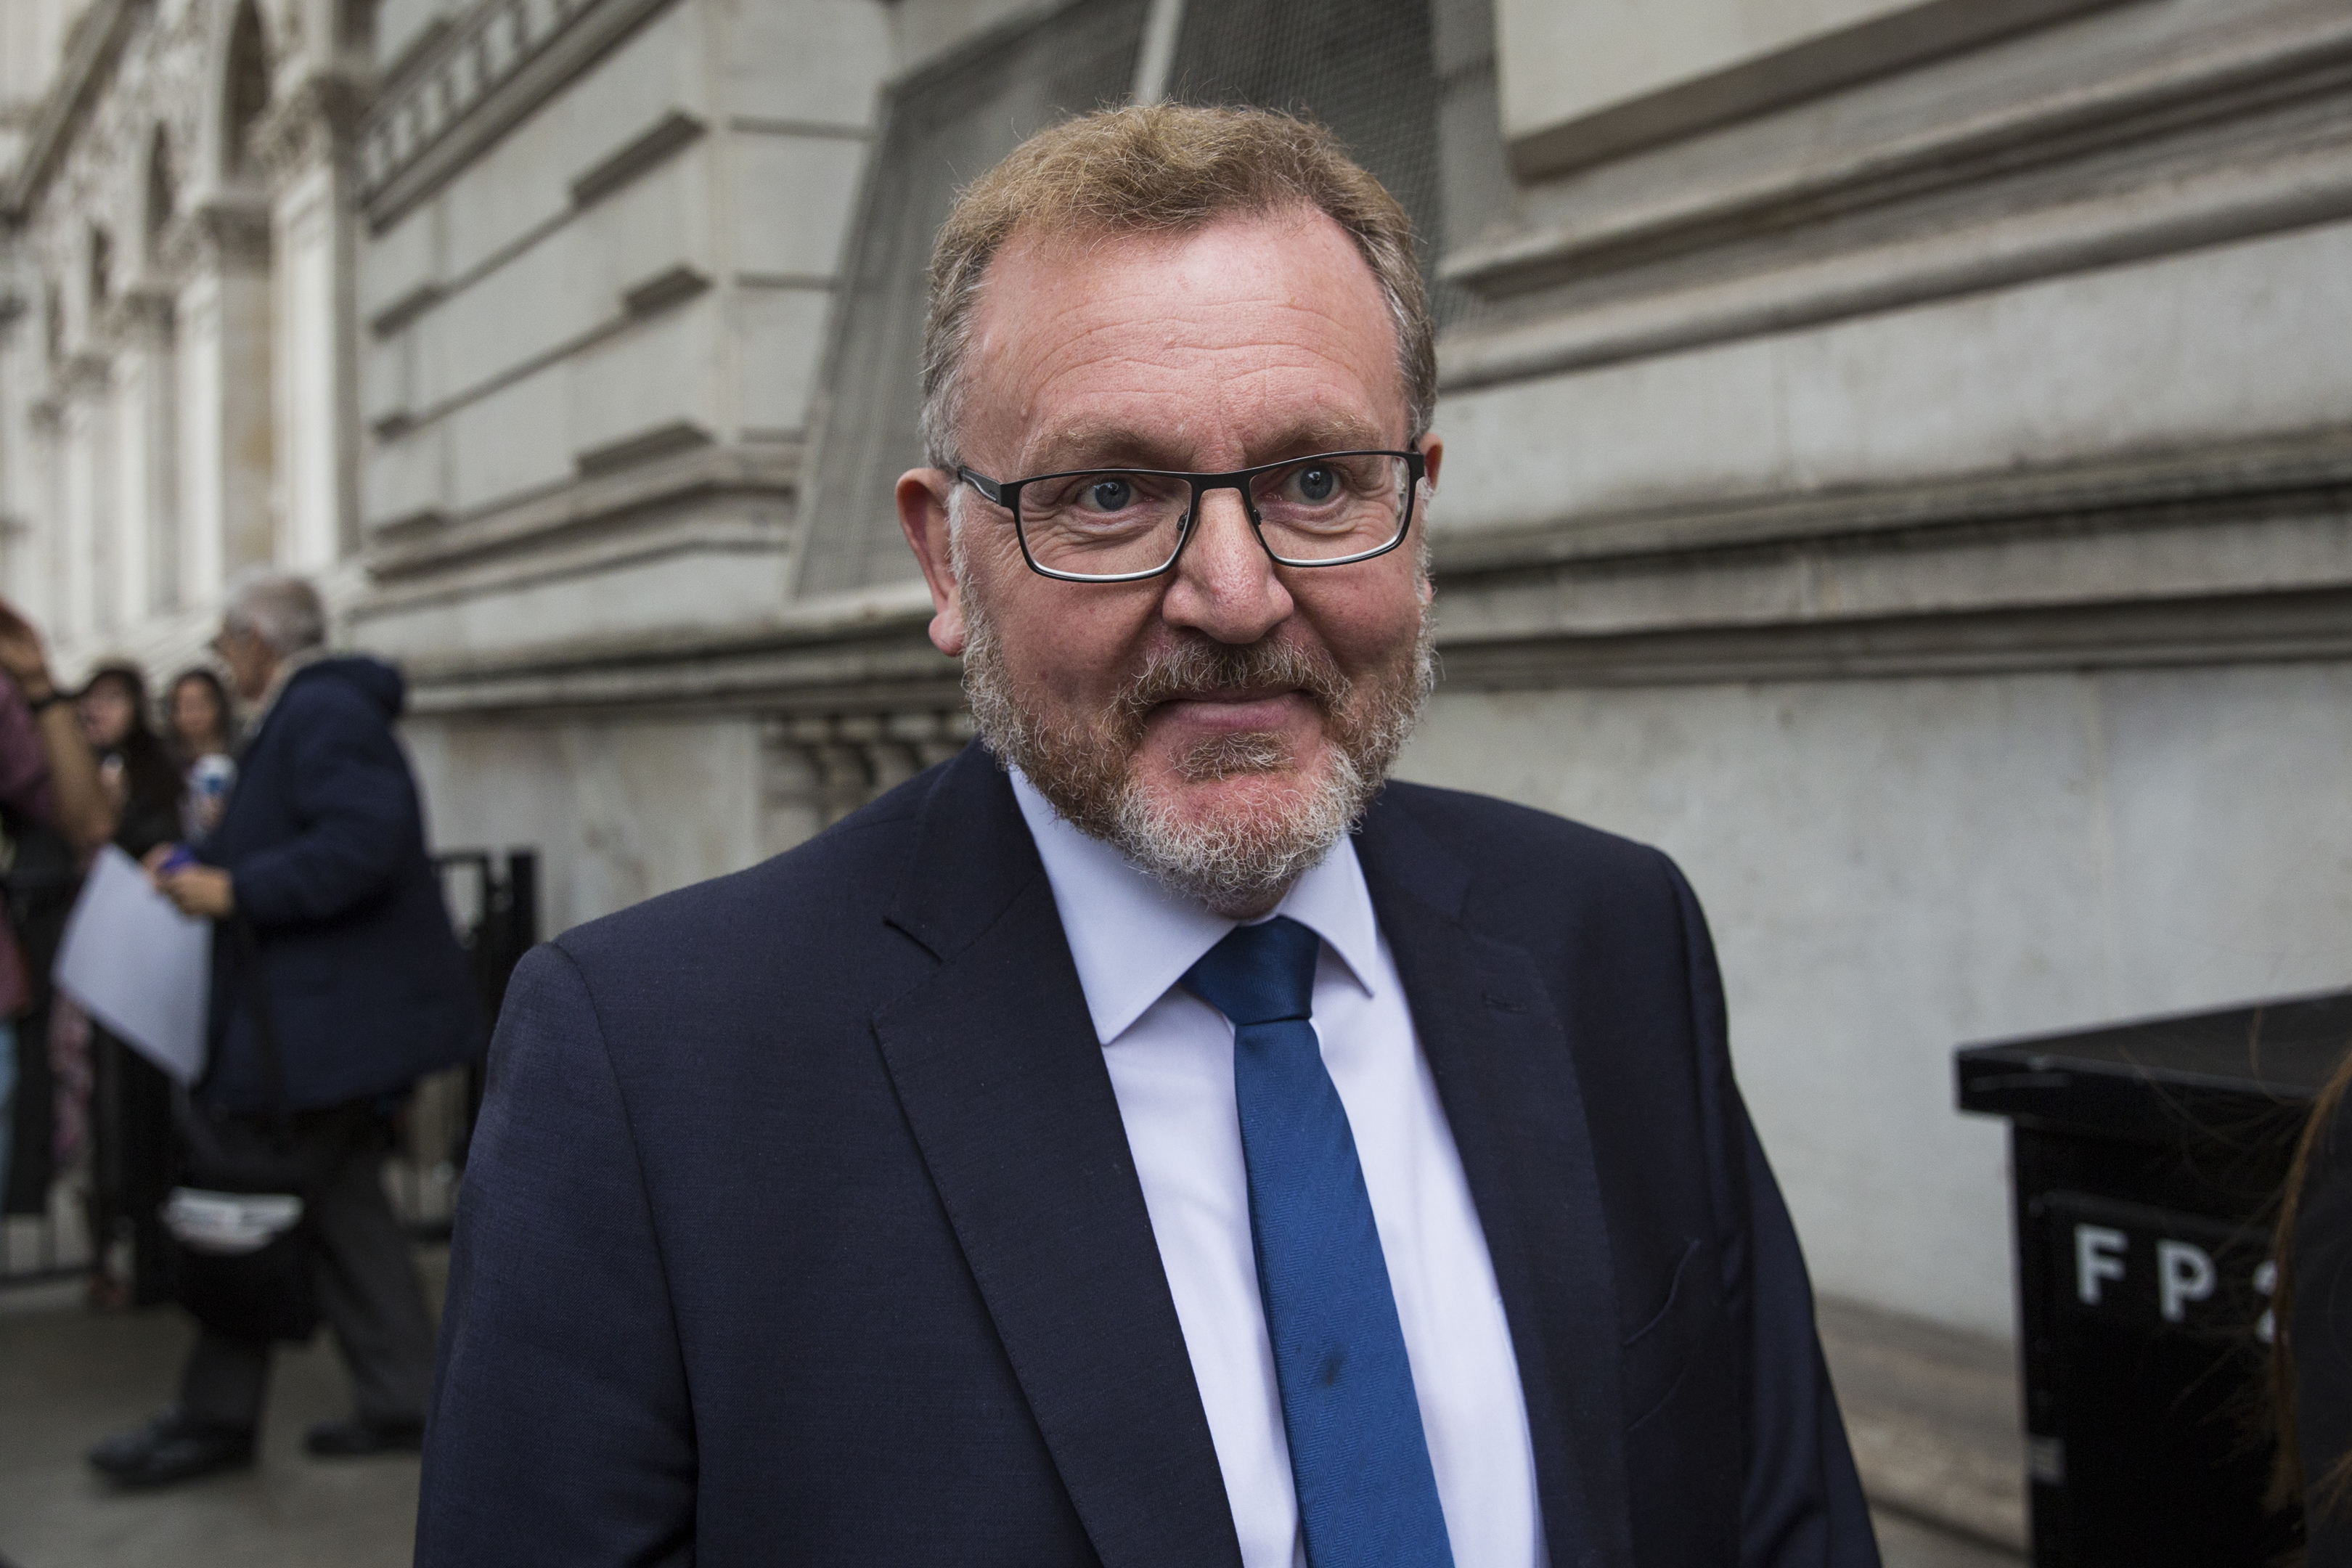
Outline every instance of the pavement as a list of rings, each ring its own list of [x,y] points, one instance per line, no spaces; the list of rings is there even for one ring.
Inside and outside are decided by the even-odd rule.
[[[12,1568],[398,1568],[411,1563],[418,1467],[414,1456],[320,1462],[301,1452],[302,1433],[310,1423],[350,1414],[348,1385],[329,1335],[281,1354],[274,1371],[258,1463],[254,1468],[149,1495],[117,1492],[84,1465],[82,1452],[108,1433],[140,1423],[167,1404],[194,1329],[172,1308],[97,1316],[81,1308],[78,1285],[0,1290],[0,1557]]]
[[[258,1464],[253,1469],[152,1494],[117,1493],[86,1468],[80,1455],[101,1436],[147,1418],[166,1403],[193,1331],[171,1308],[100,1316],[82,1309],[78,1285],[0,1289],[0,1568],[397,1568],[411,1563],[418,1467],[413,1457],[320,1462],[301,1452],[301,1433],[311,1422],[348,1415],[348,1388],[330,1335],[281,1354],[274,1373]],[[1881,1510],[1875,1517],[1886,1568],[2021,1568],[2017,1554],[1942,1527],[1932,1515]],[[436,1299],[445,1255],[427,1249],[419,1258]]]

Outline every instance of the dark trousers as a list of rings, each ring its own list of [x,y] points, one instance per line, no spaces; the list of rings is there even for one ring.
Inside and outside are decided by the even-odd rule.
[[[91,1034],[93,1078],[90,1119],[94,1155],[90,1200],[91,1231],[102,1248],[118,1238],[130,1241],[131,1301],[150,1306],[169,1298],[163,1229],[157,1213],[169,1190],[173,1136],[170,1080],[160,1070],[111,1034],[94,1025]]]
[[[303,1119],[298,1136],[335,1140],[336,1147],[326,1175],[310,1202],[311,1279],[321,1314],[332,1330],[353,1385],[355,1413],[362,1421],[386,1425],[423,1420],[434,1368],[434,1331],[413,1257],[382,1185],[383,1144],[374,1118],[354,1110]],[[205,1331],[192,1351],[183,1373],[179,1408],[189,1415],[238,1426],[256,1426],[262,1409],[272,1348],[268,1341],[246,1341]]]

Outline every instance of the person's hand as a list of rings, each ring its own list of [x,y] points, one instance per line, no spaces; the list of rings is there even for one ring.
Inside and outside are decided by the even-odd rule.
[[[211,919],[226,919],[236,911],[231,873],[216,867],[194,865],[156,876],[157,886],[184,914]]]
[[[28,700],[38,700],[55,690],[41,637],[32,623],[5,600],[0,600],[0,669],[16,683]]]

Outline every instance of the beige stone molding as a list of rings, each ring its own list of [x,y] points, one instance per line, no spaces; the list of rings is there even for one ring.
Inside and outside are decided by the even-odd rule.
[[[1554,632],[1494,638],[1438,637],[1447,686],[1487,689],[1630,687],[1768,681],[1982,676],[2075,670],[2352,659],[2352,589],[2330,589],[2301,594],[2256,593],[2219,597],[2082,605],[1607,633]]]
[[[2261,593],[1632,631],[1584,632],[1559,629],[1511,636],[1468,636],[1441,624],[1438,640],[1444,689],[1622,688],[1760,681],[1973,677],[2106,668],[2201,667],[2352,658],[2352,587]],[[958,670],[923,638],[928,603],[918,611],[851,626],[750,634],[698,647],[584,647],[532,661],[469,668],[455,663],[411,663],[415,710],[423,716],[778,712],[824,716],[851,710],[961,710]]]
[[[1617,206],[1579,212],[1574,221],[1479,238],[1456,249],[1440,267],[1441,278],[1496,298],[1763,231],[2016,172],[2025,166],[2081,159],[2106,149],[2135,144],[2185,123],[2246,116],[2352,84],[2352,15],[2250,33],[2207,53],[2185,53],[2113,77],[2071,82],[2042,94],[1876,141],[1848,141],[1830,155],[1748,171],[1723,183],[1645,187]]]
[[[148,285],[121,289],[108,302],[100,316],[100,330],[108,342],[120,344],[151,345],[163,340],[170,330],[175,310],[175,296],[168,288]]]
[[[2261,515],[2282,503],[2326,509],[2352,492],[2352,427],[2331,426],[2282,437],[2168,447],[2042,467],[1943,476],[1909,476],[1881,485],[1727,496],[1652,508],[1571,513],[1526,526],[1430,530],[1437,572],[1446,579],[1545,566],[1665,558],[1867,535],[1901,535],[1914,542],[1940,531],[2021,526],[2047,532],[2076,530],[2095,521],[2154,516],[2179,521],[2226,523]]]
[[[165,228],[159,248],[164,267],[178,277],[206,271],[248,271],[267,267],[270,253],[270,213],[267,199],[257,193],[217,194],[175,216]]]
[[[423,713],[561,713],[585,710],[675,713],[688,711],[820,712],[911,709],[940,712],[961,707],[960,667],[932,647],[922,632],[933,613],[924,586],[918,581],[790,605],[766,625],[718,635],[682,632],[620,638],[586,638],[501,658],[457,655],[409,660],[415,710]]]
[[[111,390],[112,361],[110,354],[88,350],[68,354],[56,366],[51,384],[59,397],[69,403],[75,400],[89,401],[102,398]]]
[[[314,71],[275,98],[253,131],[253,150],[268,184],[276,189],[308,170],[350,156],[355,146],[355,129],[373,93],[370,84],[355,76],[339,71]]]
[[[1483,535],[1438,535],[1434,543],[1442,647],[1451,674],[1484,684],[1579,684],[1934,672],[2346,657],[2352,644],[2352,432],[2330,429],[2292,441],[2244,444],[2018,475],[2000,474],[1810,496],[1779,496]]]
[[[747,493],[788,495],[797,490],[803,453],[797,441],[751,445],[706,445],[657,455],[635,466],[589,474],[541,492],[471,513],[423,512],[374,524],[366,558],[369,574],[385,591],[407,584],[425,585],[461,569],[549,549],[581,534],[612,531],[628,521],[676,514],[703,499]]]
[[[613,44],[675,0],[492,0],[416,51],[385,89],[360,131],[359,163],[363,204],[369,220],[380,229],[466,168],[483,148],[528,115]]]
[[[884,709],[814,710],[770,718],[761,728],[763,810],[800,819],[782,837],[793,839],[835,823],[888,790],[961,751],[974,732],[968,711],[958,706]]]
[[[1769,110],[1787,102],[2117,3],[2108,0],[1914,0],[1821,33],[1751,55],[1733,64],[1514,135],[1508,146],[1514,172],[1523,180],[1535,180],[1685,133]],[[1795,7],[1768,7],[1741,33],[1749,47],[1780,32],[1782,18]],[[1643,22],[1603,19],[1589,24],[1603,31],[1641,26]],[[1515,0],[1500,0],[1507,39]],[[1556,4],[1556,0],[1520,0],[1520,4]]]
[[[1564,521],[1549,528],[1435,537],[1440,648],[1448,681],[1476,688],[1631,685],[1944,675],[2352,658],[2352,430],[2325,429],[2300,437],[1831,494],[1761,497],[1650,513]],[[677,633],[443,661],[419,669],[419,706],[436,711],[820,706],[864,689],[951,689],[956,671],[924,638],[931,606],[919,581],[788,607],[772,625],[712,637]]]
[[[1450,338],[1439,349],[1444,386],[1459,389],[1562,372],[1817,323],[2319,223],[2352,214],[2351,18],[2328,20],[2237,39],[2225,54],[2192,57],[1862,149],[1829,162],[1767,171],[1727,183],[1644,194],[1612,210],[1581,211],[1574,222],[1480,242],[1449,258],[1440,275],[1515,308],[1510,323]],[[1968,190],[2003,194],[2008,209],[1960,223],[1943,214],[1898,232],[1853,236],[1823,220]],[[2159,134],[2197,120],[2255,121],[2275,118],[2274,147],[2250,148],[2246,135],[2187,139],[2170,157],[2147,153]],[[2128,153],[2138,163],[2128,181],[2067,189],[2063,171]]]

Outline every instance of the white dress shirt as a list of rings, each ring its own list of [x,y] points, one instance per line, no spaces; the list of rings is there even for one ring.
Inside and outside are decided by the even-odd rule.
[[[1274,1363],[1256,1278],[1234,1080],[1232,1025],[1177,981],[1235,925],[1160,886],[1118,852],[1066,824],[1016,771],[1013,785],[1042,858],[1108,1069],[1248,1568],[1289,1568],[1306,1562]],[[1543,1544],[1526,1407],[1493,1267],[1452,1136],[1350,840],[1344,837],[1276,909],[1323,938],[1311,1005],[1324,1060],[1350,1121],[1398,1311],[1456,1568],[1533,1568]]]

